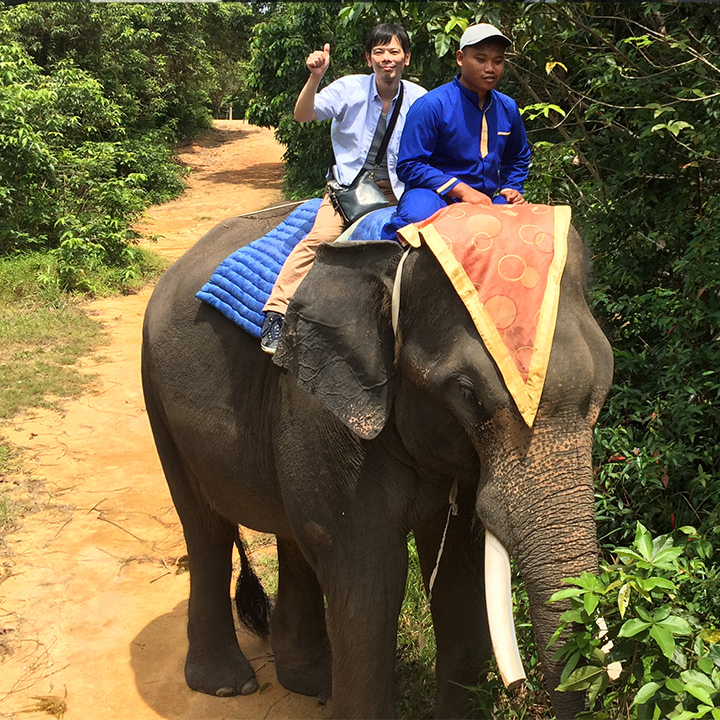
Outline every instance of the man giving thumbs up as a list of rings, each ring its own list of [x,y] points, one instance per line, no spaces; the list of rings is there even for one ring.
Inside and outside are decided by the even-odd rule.
[[[399,113],[385,152],[374,173],[374,180],[393,206],[403,193],[403,183],[397,179],[396,168],[400,137],[408,110],[415,100],[427,91],[415,83],[401,80],[403,71],[410,61],[410,43],[406,31],[400,25],[382,24],[372,29],[366,38],[365,57],[372,74],[352,75],[337,79],[318,92],[318,88],[330,62],[330,44],[325,42],[322,50],[312,51],[305,61],[310,74],[298,97],[294,110],[294,117],[298,122],[332,119],[331,132],[334,161],[328,173],[328,180],[333,179],[343,185],[351,185],[362,171],[375,168],[389,119],[395,110],[401,84],[404,88]],[[311,231],[295,248],[286,260],[264,309],[266,314],[261,340],[262,349],[273,354],[279,340],[283,317],[290,299],[313,263],[317,246],[323,242],[333,242],[346,227],[345,219],[333,206],[326,191]]]

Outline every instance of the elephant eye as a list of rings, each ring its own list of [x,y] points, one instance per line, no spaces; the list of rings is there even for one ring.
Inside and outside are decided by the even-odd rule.
[[[469,402],[476,404],[479,403],[473,389],[470,385],[462,384],[460,386],[460,391],[463,398]]]

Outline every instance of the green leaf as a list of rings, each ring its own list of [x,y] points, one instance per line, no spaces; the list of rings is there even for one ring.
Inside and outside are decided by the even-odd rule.
[[[581,588],[576,587],[572,588],[567,588],[559,591],[553,594],[550,598],[548,602],[556,602],[567,598],[574,597],[582,594],[587,591]]]
[[[566,623],[583,623],[585,618],[583,618],[583,612],[578,609],[572,609],[562,613],[561,620]]]
[[[576,651],[569,657],[566,663],[561,676],[561,682],[565,681],[570,675],[573,672],[582,656],[580,651]]]
[[[654,681],[652,681],[642,686],[635,696],[632,703],[634,705],[646,704],[655,694],[660,688],[660,684]]]
[[[684,552],[682,548],[666,548],[657,553],[653,558],[651,562],[654,567],[664,568],[671,570],[675,569],[675,565],[674,561]]]
[[[681,694],[684,690],[684,685],[679,679],[671,677],[665,680],[665,686],[667,690],[674,694]]]
[[[606,671],[604,667],[588,665],[580,668],[572,672],[565,682],[558,685],[557,690],[563,692],[571,692],[587,690],[598,677],[602,675],[606,675]]]
[[[665,629],[668,630],[674,635],[691,635],[693,631],[691,625],[684,619],[674,615],[671,615],[657,624],[661,626]]]
[[[586,613],[590,616],[592,615],[598,604],[599,600],[598,596],[593,593],[587,593],[584,598],[584,606]]]
[[[688,710],[684,710],[677,715],[673,715],[672,720],[696,720],[701,717],[696,711]]]
[[[653,544],[651,536],[649,532],[642,523],[638,522],[636,528],[636,534],[634,544],[634,546],[644,560],[649,561],[651,560],[653,551]]]
[[[588,693],[588,698],[589,706],[592,710],[596,702],[598,695],[604,691],[608,686],[609,680],[607,672],[604,672],[595,679],[590,686]]]
[[[647,592],[651,592],[653,589],[659,588],[671,591],[677,591],[677,586],[671,581],[666,578],[658,577],[652,577],[644,579],[638,578],[637,581],[640,587]]]
[[[712,706],[713,704],[712,694],[703,686],[692,684],[686,684],[685,687],[686,692],[693,696],[702,702]]]
[[[632,637],[652,626],[651,623],[640,620],[636,618],[632,618],[624,623],[619,632],[617,637]]]
[[[438,57],[444,57],[448,51],[450,47],[451,41],[451,37],[445,33],[441,32],[436,35],[435,41],[435,52]]]
[[[713,660],[710,657],[706,656],[698,658],[697,663],[697,668],[702,672],[707,674],[711,674],[714,668]]]
[[[685,684],[685,690],[702,702],[712,706],[714,705],[712,697],[717,691],[711,679],[703,673],[697,670],[686,670],[681,673],[681,677]]]
[[[675,647],[675,641],[672,632],[659,625],[653,625],[649,632],[650,636],[655,640],[663,653],[668,659],[672,658]]]

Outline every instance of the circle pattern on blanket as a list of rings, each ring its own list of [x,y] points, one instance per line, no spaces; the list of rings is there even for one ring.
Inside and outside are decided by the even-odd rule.
[[[485,308],[492,321],[497,329],[501,330],[509,328],[516,320],[518,313],[518,309],[514,301],[510,297],[503,295],[496,295],[485,301]]]
[[[503,280],[514,282],[521,280],[525,273],[527,268],[527,263],[523,258],[517,255],[512,255],[508,254],[501,258],[498,263],[498,273]]]
[[[471,243],[478,251],[483,252],[488,250],[492,247],[493,243],[493,239],[485,232],[481,231],[472,236]]]
[[[530,366],[534,349],[532,346],[520,346],[515,352],[513,356],[516,365],[520,368],[530,368]],[[527,381],[528,372],[520,370],[524,380]]]
[[[458,204],[454,204],[448,207],[451,208],[447,212],[447,217],[458,219],[464,218],[466,214],[465,210]]]
[[[503,229],[503,225],[499,218],[493,215],[485,214],[469,215],[465,220],[466,232],[471,235],[481,232],[485,233],[488,237],[493,238],[499,235]]]

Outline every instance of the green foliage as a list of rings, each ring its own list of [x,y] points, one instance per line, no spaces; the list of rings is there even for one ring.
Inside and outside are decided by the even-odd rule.
[[[709,529],[715,526],[720,493],[717,447],[720,439],[720,385],[715,372],[720,356],[718,341],[720,298],[715,290],[720,262],[720,230],[717,222],[720,167],[717,138],[719,111],[715,98],[720,71],[720,42],[709,29],[719,16],[717,6],[606,5],[601,8],[591,4],[539,9],[525,13],[526,51],[518,61],[517,94],[531,101],[558,102],[569,114],[562,120],[551,113],[544,128],[528,124],[536,146],[535,167],[529,190],[574,206],[575,220],[592,249],[595,278],[590,300],[615,350],[615,384],[601,418],[595,441],[601,536],[628,543],[636,518],[658,533],[689,522]],[[562,61],[564,66],[546,70],[551,61]],[[536,46],[538,32],[547,40]],[[598,43],[606,52],[597,54]]]
[[[567,662],[559,691],[588,691],[590,710],[578,717],[586,720],[664,718],[688,720],[704,717],[720,717],[720,635],[717,600],[707,605],[707,597],[717,592],[717,571],[710,565],[712,546],[691,527],[682,527],[680,540],[666,534],[655,538],[638,522],[632,548],[618,547],[612,551],[616,558],[612,564],[606,563],[599,575],[585,574],[567,581],[570,587],[555,594],[550,601],[566,601],[571,607],[564,613],[555,640],[566,632],[565,641],[555,655]],[[611,679],[613,669],[620,672],[619,679]]]
[[[290,197],[305,197],[317,193],[323,187],[331,156],[329,136],[329,123],[315,123],[301,124],[294,121],[292,111],[299,92],[307,78],[305,59],[320,37],[331,43],[332,71],[325,74],[328,82],[352,70],[344,59],[348,51],[347,45],[336,41],[337,10],[330,5],[321,3],[280,3],[278,11],[269,15],[255,26],[249,65],[248,88],[253,95],[247,110],[247,119],[257,125],[276,128],[276,138],[286,146],[286,188]]]
[[[273,9],[270,3],[261,8],[243,4],[104,4],[57,2],[24,4],[0,14],[0,257],[30,250],[50,250],[55,256],[60,289],[87,292],[99,291],[93,276],[114,277],[124,289],[143,277],[144,258],[134,246],[133,220],[148,205],[166,200],[182,192],[182,169],[174,162],[169,143],[197,132],[209,124],[211,99],[217,109],[235,97],[242,107],[246,52],[251,30],[260,15]]]
[[[399,699],[396,705],[396,712],[399,718],[417,719],[433,717],[433,711],[435,688],[434,665],[436,648],[430,610],[424,588],[417,550],[414,539],[410,536],[408,543],[409,565],[405,596],[398,624],[397,658],[395,668],[395,694]]]
[[[54,74],[59,63],[68,63],[91,74],[99,81],[107,98],[119,108],[125,124],[134,131],[162,129],[174,135],[189,135],[208,124],[207,99],[203,85],[209,64],[202,24],[212,11],[206,4],[101,4],[66,2],[23,5],[4,13],[4,19],[16,38],[22,41],[36,64],[46,73]]]
[[[101,83],[66,57],[56,61],[50,73],[37,65],[14,35],[12,23],[19,21],[12,11],[0,15],[0,147],[0,257],[30,250],[50,250],[55,256],[59,289],[98,292],[97,283],[89,278],[100,275],[109,278],[114,272],[119,288],[131,287],[145,272],[145,255],[132,246],[135,236],[130,224],[148,204],[170,198],[182,191],[181,169],[173,160],[163,132],[149,129],[142,135],[130,134],[122,106],[107,97]],[[34,10],[23,8],[24,18],[33,17]],[[44,5],[38,12],[48,13],[53,9]]]

